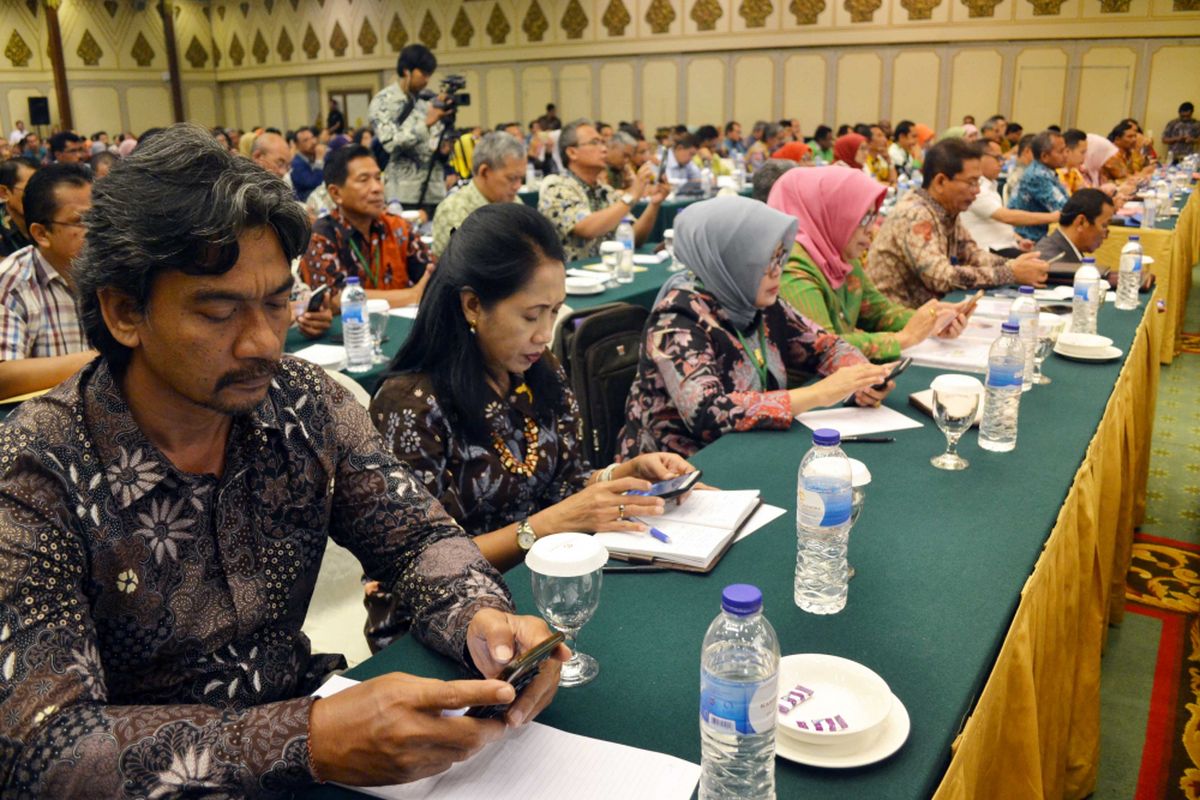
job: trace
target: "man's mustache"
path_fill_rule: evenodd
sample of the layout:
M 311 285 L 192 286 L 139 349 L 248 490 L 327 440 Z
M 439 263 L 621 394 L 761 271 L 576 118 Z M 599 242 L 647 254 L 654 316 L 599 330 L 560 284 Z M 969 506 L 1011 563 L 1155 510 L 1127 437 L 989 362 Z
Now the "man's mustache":
M 216 390 L 218 391 L 231 385 L 266 377 L 274 377 L 279 371 L 279 361 L 260 359 L 254 359 L 248 366 L 225 374 L 217 381 Z

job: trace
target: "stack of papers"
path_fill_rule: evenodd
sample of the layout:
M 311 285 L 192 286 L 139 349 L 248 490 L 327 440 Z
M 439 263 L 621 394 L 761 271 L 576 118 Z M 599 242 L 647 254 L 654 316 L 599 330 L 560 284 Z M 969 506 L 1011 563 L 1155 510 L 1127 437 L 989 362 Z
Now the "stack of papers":
M 347 356 L 344 346 L 323 344 L 313 344 L 296 351 L 291 355 L 330 370 L 341 370 L 347 365 Z
M 885 406 L 869 407 L 846 406 L 824 410 L 806 412 L 797 416 L 796 419 L 810 429 L 830 428 L 838 431 L 842 437 L 865 435 L 891 431 L 922 427 L 921 423 L 903 414 Z
M 903 351 L 903 355 L 912 357 L 915 364 L 927 367 L 979 373 L 986 373 L 989 351 L 992 344 L 1001 334 L 1000 325 L 1007 317 L 1007 309 L 1003 316 L 989 316 L 981 313 L 987 300 L 1002 300 L 1002 298 L 983 298 L 960 336 L 953 339 L 943 339 L 931 337 Z
M 606 800 L 617 797 L 632 800 L 689 800 L 699 780 L 700 766 L 675 757 L 570 733 L 534 722 L 512 731 L 467 760 L 455 764 L 445 773 L 406 784 L 375 787 L 345 787 L 371 796 L 396 800 L 425 800 L 429 798 L 486 798 L 490 800 L 530 800 L 534 798 L 571 798 L 575 800 Z M 324 698 L 357 682 L 337 676 L 314 694 Z
M 730 491 L 697 490 L 692 492 L 683 503 L 661 515 L 640 520 L 667 535 L 669 543 L 660 541 L 647 533 L 603 532 L 596 534 L 596 539 L 607 548 L 611 556 L 619 559 L 652 561 L 663 566 L 693 571 L 707 572 L 716 564 L 734 539 L 739 530 L 761 503 L 758 490 Z

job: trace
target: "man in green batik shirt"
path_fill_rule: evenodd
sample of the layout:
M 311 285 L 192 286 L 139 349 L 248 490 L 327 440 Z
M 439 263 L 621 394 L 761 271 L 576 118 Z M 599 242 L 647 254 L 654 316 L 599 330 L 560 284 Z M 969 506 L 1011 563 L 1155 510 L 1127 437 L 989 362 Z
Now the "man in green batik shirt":
M 525 176 L 526 160 L 526 148 L 521 140 L 505 132 L 490 132 L 475 145 L 472 163 L 472 180 L 451 195 L 438 206 L 433 223 L 434 240 L 432 247 L 433 254 L 440 257 L 448 245 L 452 233 L 474 210 L 490 203 L 517 202 L 517 193 Z

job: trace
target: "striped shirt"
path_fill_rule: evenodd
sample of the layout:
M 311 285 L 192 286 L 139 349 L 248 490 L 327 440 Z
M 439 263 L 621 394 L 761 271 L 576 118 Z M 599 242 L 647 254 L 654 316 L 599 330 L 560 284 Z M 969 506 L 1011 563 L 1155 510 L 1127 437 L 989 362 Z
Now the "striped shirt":
M 64 279 L 40 254 L 34 246 L 27 246 L 0 262 L 0 362 L 35 357 L 61 356 L 87 351 L 88 344 L 72 291 Z

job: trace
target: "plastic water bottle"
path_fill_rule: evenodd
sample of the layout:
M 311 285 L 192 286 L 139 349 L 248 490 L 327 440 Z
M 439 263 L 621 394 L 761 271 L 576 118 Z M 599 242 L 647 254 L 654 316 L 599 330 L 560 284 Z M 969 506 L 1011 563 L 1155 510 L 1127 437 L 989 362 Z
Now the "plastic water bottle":
M 527 163 L 525 178 L 525 188 L 529 190 L 536 188 L 537 179 L 535 166 L 531 163 Z
M 897 204 L 901 200 L 910 189 L 910 184 L 907 176 L 901 176 L 898 181 L 896 196 Z
M 721 612 L 709 626 L 702 648 L 700 720 L 702 770 L 699 789 L 699 800 L 775 800 L 775 732 L 778 697 L 779 645 L 774 629 L 762 613 L 762 593 L 756 586 L 733 583 L 722 592 Z
M 1158 200 L 1156 194 L 1148 194 L 1143 199 L 1143 212 L 1140 227 L 1143 229 L 1153 229 L 1157 218 Z
M 733 156 L 734 164 L 734 175 L 736 184 L 739 191 L 745 187 L 746 183 L 746 171 L 745 158 L 741 151 L 734 150 Z
M 343 329 L 343 338 L 348 360 L 348 372 L 363 372 L 369 370 L 373 363 L 373 345 L 366 306 L 367 302 L 366 294 L 357 276 L 347 277 L 345 286 L 340 296 L 341 313 Z
M 816 614 L 833 614 L 843 609 L 847 600 L 848 578 L 847 550 L 852 506 L 852 473 L 850 461 L 840 447 L 840 433 L 832 429 L 816 429 L 813 434 L 813 445 L 800 463 L 797 490 L 797 557 L 794 584 L 794 600 L 801 609 Z
M 627 284 L 633 282 L 634 270 L 633 258 L 635 242 L 632 217 L 626 216 L 622 220 L 616 231 L 616 241 L 623 245 L 615 276 L 618 283 Z
M 1002 324 L 1002 334 L 990 347 L 985 389 L 983 416 L 980 426 L 978 442 L 981 448 L 995 452 L 1008 452 L 1016 448 L 1018 416 L 1025 365 L 1025 348 L 1020 339 L 1020 330 L 1017 324 L 1007 321 Z
M 1095 258 L 1086 257 L 1074 275 L 1071 332 L 1095 334 L 1097 330 L 1097 314 L 1098 306 L 1096 299 L 1098 295 L 1102 295 L 1103 289 L 1100 285 L 1101 277 L 1095 266 Z
M 700 180 L 703 191 L 703 197 L 710 198 L 715 195 L 715 177 L 711 167 L 705 166 L 701 171 L 701 176 Z
M 1131 235 L 1128 242 L 1123 246 L 1120 256 L 1118 284 L 1116 293 L 1115 308 L 1119 310 L 1132 310 L 1138 308 L 1138 294 L 1142 280 L 1143 258 L 1143 251 L 1139 235 Z
M 1019 336 L 1026 350 L 1023 376 L 1022 391 L 1029 391 L 1032 387 L 1032 382 L 1037 344 L 1039 310 L 1032 286 L 1020 286 L 1019 294 L 1010 307 L 1009 321 L 1019 325 Z

